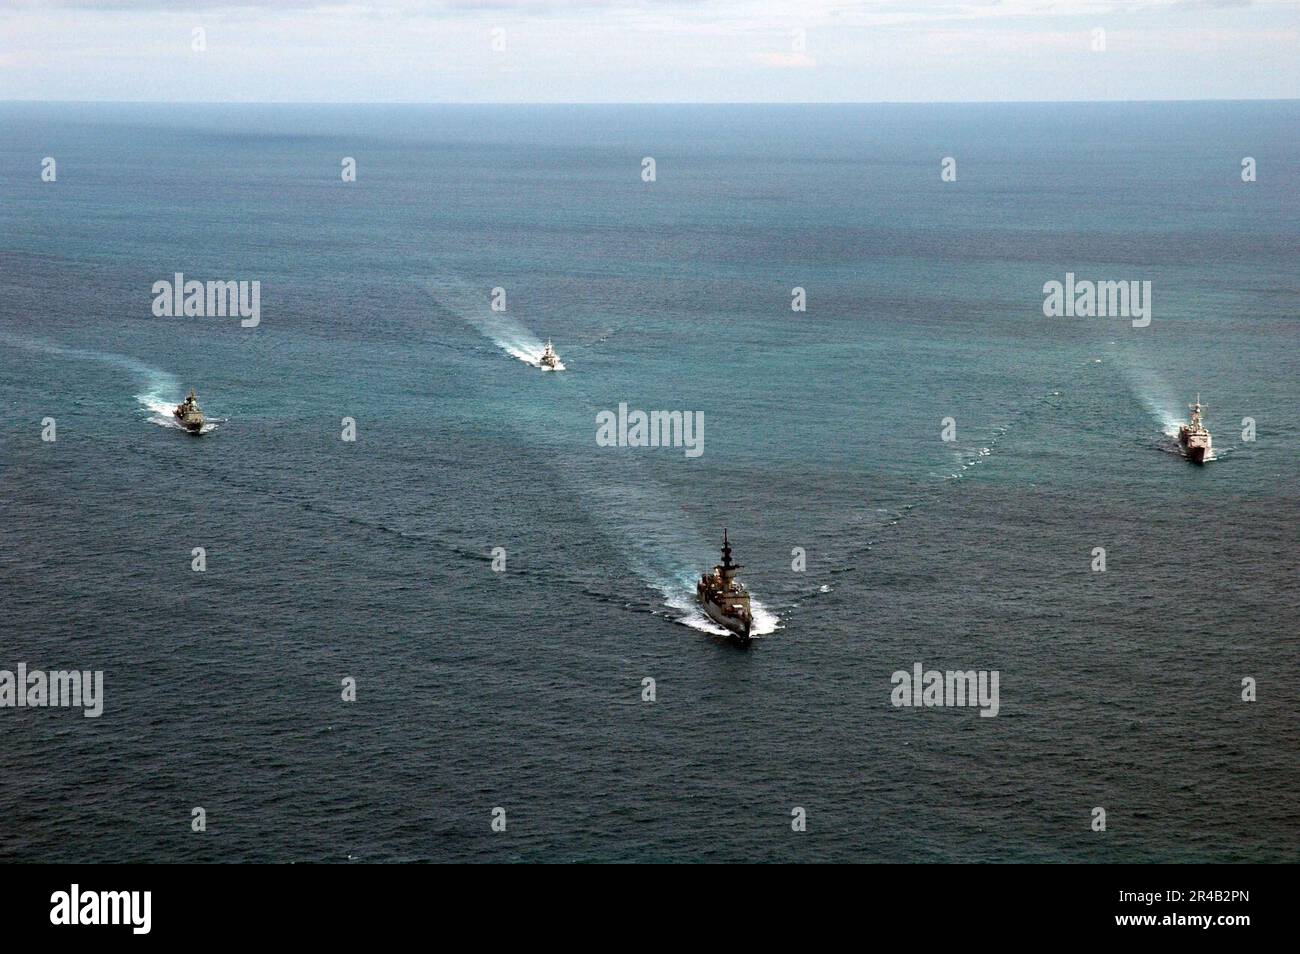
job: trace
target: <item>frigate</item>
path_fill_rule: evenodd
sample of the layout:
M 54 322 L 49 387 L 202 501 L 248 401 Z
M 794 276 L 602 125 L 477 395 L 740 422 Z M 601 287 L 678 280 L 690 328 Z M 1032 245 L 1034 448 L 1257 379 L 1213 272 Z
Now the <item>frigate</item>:
M 732 552 L 725 527 L 722 549 L 722 562 L 716 565 L 712 572 L 702 575 L 697 585 L 697 598 L 705 613 L 713 620 L 728 630 L 731 639 L 740 645 L 748 645 L 751 640 L 750 633 L 753 621 L 750 604 L 750 596 L 745 586 L 736 580 L 736 572 L 743 567 L 731 561 Z
M 550 340 L 548 340 L 539 361 L 539 365 L 543 370 L 556 371 L 562 371 L 566 370 L 565 366 L 560 360 Z
M 1202 421 L 1202 413 L 1205 408 L 1201 403 L 1198 393 L 1197 401 L 1189 406 L 1192 411 L 1191 423 L 1180 425 L 1178 439 L 1188 458 L 1195 463 L 1200 464 L 1213 460 L 1212 439 L 1210 433 Z
M 182 427 L 195 434 L 200 433 L 205 423 L 204 415 L 197 402 L 195 392 L 192 387 L 185 401 L 174 409 L 173 413 Z

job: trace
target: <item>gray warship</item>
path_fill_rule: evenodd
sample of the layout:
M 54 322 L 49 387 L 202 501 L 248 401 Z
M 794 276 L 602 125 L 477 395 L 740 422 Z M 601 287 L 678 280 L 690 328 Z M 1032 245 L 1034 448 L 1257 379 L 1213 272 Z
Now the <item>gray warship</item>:
M 204 415 L 196 400 L 195 390 L 191 388 L 188 396 L 185 401 L 174 409 L 173 414 L 182 427 L 195 434 L 200 433 L 205 423 Z
M 556 371 L 562 371 L 566 370 L 565 366 L 560 360 L 549 338 L 543 352 L 539 360 L 539 365 L 543 370 Z
M 1202 405 L 1198 394 L 1197 401 L 1188 407 L 1193 411 L 1190 423 L 1179 426 L 1178 439 L 1189 460 L 1197 464 L 1203 464 L 1214 459 L 1211 434 L 1202 422 L 1202 413 L 1206 406 Z
M 745 586 L 735 579 L 736 573 L 742 566 L 732 561 L 727 531 L 724 527 L 724 538 L 722 548 L 722 562 L 716 565 L 711 573 L 704 573 L 697 584 L 697 599 L 707 615 L 720 625 L 727 629 L 733 642 L 745 647 L 751 640 L 750 633 L 753 621 L 750 604 L 750 596 Z

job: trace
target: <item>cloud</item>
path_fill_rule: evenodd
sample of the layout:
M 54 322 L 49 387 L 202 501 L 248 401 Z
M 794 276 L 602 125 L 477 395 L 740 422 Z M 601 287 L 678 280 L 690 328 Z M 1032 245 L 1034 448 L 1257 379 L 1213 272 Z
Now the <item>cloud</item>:
M 750 55 L 752 60 L 766 66 L 774 68 L 811 68 L 817 65 L 816 60 L 803 52 L 764 52 Z
M 794 95 L 808 101 L 965 99 L 1172 98 L 1293 98 L 1300 87 L 1300 62 L 1294 57 L 1298 0 L 1259 0 L 1237 9 L 1212 9 L 1245 0 L 586 0 L 0 0 L 0 96 L 6 99 L 112 99 L 360 101 L 780 101 Z M 200 23 L 208 28 L 208 50 L 199 57 L 190 49 L 190 29 Z M 1103 61 L 1090 53 L 1091 30 L 1106 28 L 1109 52 Z M 491 31 L 507 30 L 507 50 L 493 48 Z
M 231 11 L 291 12 L 316 10 L 371 15 L 445 16 L 483 14 L 552 17 L 626 17 L 636 22 L 718 22 L 741 28 L 778 20 L 870 27 L 995 19 L 1014 20 L 1135 13 L 1269 7 L 1294 13 L 1298 0 L 1275 0 L 1261 5 L 1252 0 L 2 0 L 7 10 L 49 11 L 68 10 L 130 13 L 146 11 L 191 14 Z
M 67 10 L 114 12 L 162 11 L 179 14 L 233 11 L 293 12 L 307 10 L 341 10 L 364 14 L 406 13 L 423 14 L 489 12 L 547 13 L 589 11 L 636 5 L 633 0 L 6 0 L 10 10 L 48 11 Z

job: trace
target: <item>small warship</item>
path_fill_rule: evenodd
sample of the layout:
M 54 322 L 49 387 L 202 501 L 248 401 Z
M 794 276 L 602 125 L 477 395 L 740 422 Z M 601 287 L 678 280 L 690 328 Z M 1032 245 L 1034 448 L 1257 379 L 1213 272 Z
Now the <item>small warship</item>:
M 548 339 L 543 352 L 539 360 L 539 365 L 543 370 L 556 371 L 562 371 L 566 370 L 564 364 L 560 360 L 558 355 L 554 349 L 551 341 Z
M 703 574 L 697 585 L 697 597 L 701 606 L 709 617 L 729 631 L 732 640 L 743 647 L 751 642 L 750 632 L 753 620 L 750 605 L 750 596 L 746 588 L 735 579 L 736 572 L 743 567 L 732 561 L 727 531 L 724 527 L 724 538 L 722 548 L 722 562 L 716 565 L 711 573 Z
M 1201 403 L 1198 394 L 1197 401 L 1188 407 L 1193 411 L 1190 423 L 1181 425 L 1178 432 L 1178 440 L 1190 460 L 1198 464 L 1213 460 L 1212 439 L 1210 433 L 1202 422 L 1202 413 L 1205 408 Z
M 192 387 L 185 401 L 174 409 L 173 413 L 180 425 L 192 433 L 199 434 L 205 422 L 204 415 L 197 402 L 195 392 Z

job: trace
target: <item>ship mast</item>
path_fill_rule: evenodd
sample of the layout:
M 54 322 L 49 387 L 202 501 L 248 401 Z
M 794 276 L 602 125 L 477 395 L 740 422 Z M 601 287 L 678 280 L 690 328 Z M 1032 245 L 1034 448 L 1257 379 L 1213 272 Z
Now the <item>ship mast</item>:
M 731 558 L 732 549 L 729 544 L 728 533 L 726 528 L 724 528 L 724 540 L 721 552 L 724 561 L 718 565 L 718 569 L 725 580 L 729 585 L 736 572 L 742 567 L 738 564 L 733 562 Z

